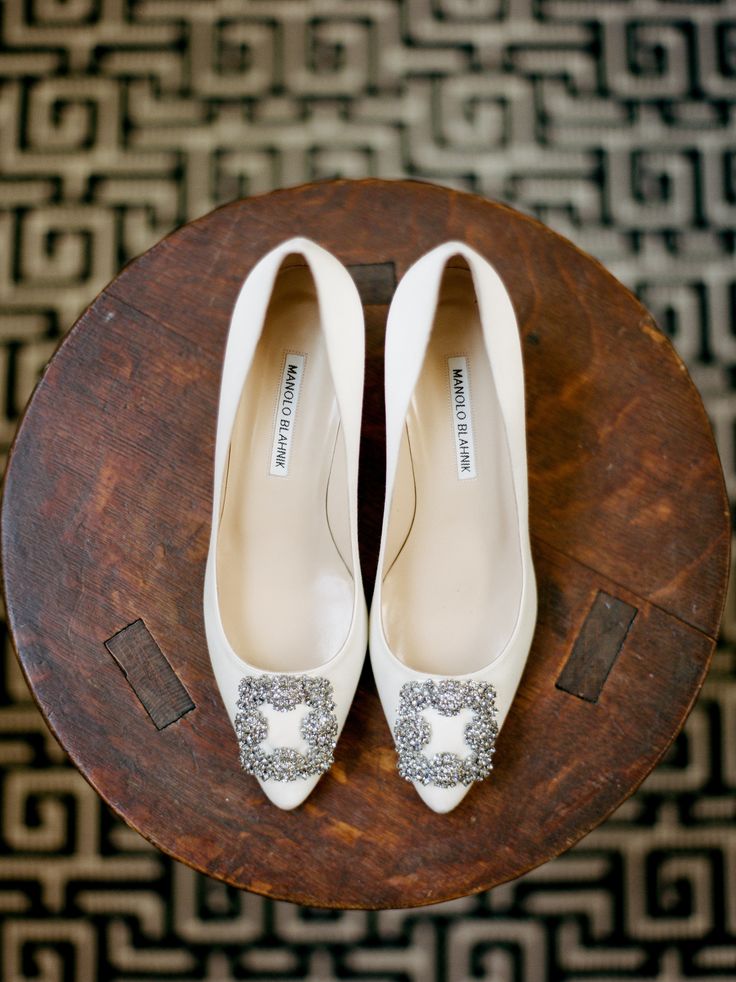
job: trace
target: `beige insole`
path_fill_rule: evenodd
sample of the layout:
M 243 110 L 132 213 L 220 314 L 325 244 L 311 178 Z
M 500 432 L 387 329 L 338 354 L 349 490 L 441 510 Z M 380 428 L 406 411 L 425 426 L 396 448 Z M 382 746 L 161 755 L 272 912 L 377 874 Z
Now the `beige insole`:
M 347 636 L 352 617 L 354 584 L 350 566 L 349 516 L 344 441 L 311 272 L 305 266 L 287 266 L 279 272 L 261 336 L 243 390 L 232 433 L 228 468 L 223 491 L 217 553 L 218 600 L 225 633 L 234 651 L 254 668 L 273 671 L 303 671 L 324 664 L 338 652 Z M 289 419 L 289 452 L 285 475 L 271 473 L 283 397 L 283 375 L 287 356 L 302 355 L 302 370 L 295 411 Z
M 409 408 L 389 520 L 382 609 L 384 631 L 392 651 L 410 668 L 439 675 L 459 675 L 479 670 L 489 662 L 489 652 L 499 653 L 512 633 L 518 616 L 522 567 L 515 500 L 507 439 L 484 341 L 469 270 L 448 267 L 443 278 L 437 312 L 425 360 Z M 460 480 L 458 457 L 455 429 L 457 423 L 448 362 L 457 356 L 466 359 L 473 436 L 475 476 Z

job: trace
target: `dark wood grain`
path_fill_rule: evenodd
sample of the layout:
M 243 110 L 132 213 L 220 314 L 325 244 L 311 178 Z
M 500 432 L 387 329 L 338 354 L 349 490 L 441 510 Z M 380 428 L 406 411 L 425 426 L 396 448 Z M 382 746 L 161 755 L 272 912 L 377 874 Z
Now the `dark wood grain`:
M 142 620 L 138 619 L 105 641 L 105 646 L 121 669 L 136 695 L 158 729 L 162 729 L 179 719 L 194 708 L 194 704 Z
M 172 856 L 222 880 L 269 896 L 322 906 L 378 908 L 430 904 L 500 884 L 559 854 L 601 821 L 635 789 L 669 746 L 697 696 L 712 654 L 725 592 L 730 529 L 721 471 L 704 408 L 678 356 L 635 298 L 596 262 L 544 226 L 505 207 L 469 195 L 414 182 L 340 181 L 305 186 L 233 203 L 172 234 L 123 271 L 83 315 L 48 366 L 19 428 L 7 471 L 2 511 L 2 545 L 6 598 L 12 637 L 35 698 L 58 738 L 86 778 L 127 822 Z M 539 621 L 526 672 L 500 737 L 494 773 L 446 817 L 431 813 L 396 772 L 393 745 L 367 667 L 331 769 L 304 805 L 292 813 L 275 809 L 239 767 L 236 742 L 211 674 L 200 603 L 210 524 L 213 449 L 221 362 L 232 306 L 245 274 L 267 250 L 296 233 L 317 240 L 350 267 L 372 269 L 364 287 L 367 351 L 359 526 L 366 591 L 372 590 L 381 524 L 384 473 L 382 352 L 386 308 L 388 263 L 399 277 L 424 252 L 448 238 L 464 239 L 494 263 L 507 284 L 519 317 L 525 362 L 533 551 L 540 590 Z M 117 629 L 142 618 L 197 708 L 157 731 L 104 644 Z M 555 685 L 601 592 L 638 611 L 595 701 L 580 698 Z
M 622 648 L 629 630 L 637 613 L 636 608 L 602 591 L 597 594 L 591 609 L 573 646 L 572 652 L 557 680 L 557 687 L 580 698 L 593 702 L 597 701 L 606 680 Z
M 359 264 L 348 267 L 364 305 L 389 305 L 396 283 L 395 268 L 393 263 L 387 262 L 378 264 Z

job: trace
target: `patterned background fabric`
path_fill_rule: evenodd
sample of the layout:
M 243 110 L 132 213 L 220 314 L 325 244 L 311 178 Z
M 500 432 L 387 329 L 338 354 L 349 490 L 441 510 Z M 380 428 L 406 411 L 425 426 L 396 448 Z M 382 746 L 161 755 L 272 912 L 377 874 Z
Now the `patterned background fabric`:
M 736 128 L 736 3 L 721 0 L 188 0 L 5 0 L 0 11 L 0 443 L 6 452 L 20 411 L 59 338 L 123 264 L 177 226 L 235 197 L 328 176 L 420 177 L 501 199 L 542 219 L 598 257 L 647 304 L 683 355 L 703 395 L 717 435 L 731 497 L 736 496 Z M 528 982 L 736 978 L 736 610 L 730 601 L 719 653 L 701 699 L 667 759 L 615 816 L 563 857 L 489 894 L 418 911 L 321 912 L 268 901 L 215 883 L 160 855 L 109 813 L 51 738 L 29 696 L 6 637 L 0 679 L 0 978 L 56 980 L 344 979 Z

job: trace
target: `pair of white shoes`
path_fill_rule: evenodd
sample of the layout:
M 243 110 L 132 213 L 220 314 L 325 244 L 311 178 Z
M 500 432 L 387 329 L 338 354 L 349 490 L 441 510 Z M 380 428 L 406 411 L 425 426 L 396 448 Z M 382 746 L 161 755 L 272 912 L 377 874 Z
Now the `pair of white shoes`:
M 205 579 L 204 616 L 212 666 L 239 743 L 241 763 L 278 807 L 289 809 L 301 804 L 330 765 L 364 662 L 369 622 L 362 587 L 357 530 L 358 468 L 364 369 L 364 322 L 360 297 L 348 272 L 336 258 L 312 241 L 297 237 L 280 245 L 259 261 L 244 282 L 234 308 L 224 360 L 216 438 L 212 532 Z M 536 619 L 536 589 L 529 542 L 523 372 L 518 328 L 511 301 L 499 276 L 483 257 L 462 242 L 447 242 L 432 250 L 409 269 L 394 294 L 388 317 L 385 356 L 387 474 L 382 540 L 370 621 L 371 662 L 383 708 L 397 746 L 399 771 L 434 811 L 448 812 L 491 770 L 495 740 L 515 694 L 530 647 Z

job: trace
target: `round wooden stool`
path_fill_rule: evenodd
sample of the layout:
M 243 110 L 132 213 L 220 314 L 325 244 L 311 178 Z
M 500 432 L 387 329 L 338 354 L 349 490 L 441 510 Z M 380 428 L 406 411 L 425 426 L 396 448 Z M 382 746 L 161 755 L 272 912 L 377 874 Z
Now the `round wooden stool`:
M 82 316 L 49 364 L 19 427 L 8 466 L 2 510 L 2 555 L 9 622 L 18 654 L 40 710 L 79 770 L 124 820 L 166 853 L 207 874 L 271 897 L 327 907 L 388 908 L 427 904 L 494 887 L 562 853 L 610 814 L 654 767 L 684 722 L 703 681 L 713 649 L 727 581 L 729 519 L 720 466 L 704 409 L 681 361 L 638 301 L 595 261 L 533 219 L 474 196 L 414 182 L 341 181 L 301 187 L 233 203 L 177 231 L 125 269 Z M 498 742 L 495 772 L 447 816 L 433 814 L 396 772 L 392 741 L 367 667 L 331 770 L 304 805 L 292 813 L 276 809 L 239 767 L 236 741 L 216 689 L 205 644 L 201 593 L 210 526 L 213 450 L 221 361 L 233 302 L 246 273 L 267 250 L 296 233 L 316 239 L 350 268 L 362 293 L 367 317 L 366 393 L 360 528 L 367 591 L 374 578 L 383 501 L 382 343 L 386 309 L 396 282 L 415 259 L 445 239 L 463 239 L 491 260 L 506 282 L 521 324 L 526 371 L 532 534 L 540 597 L 537 632 L 519 692 Z

